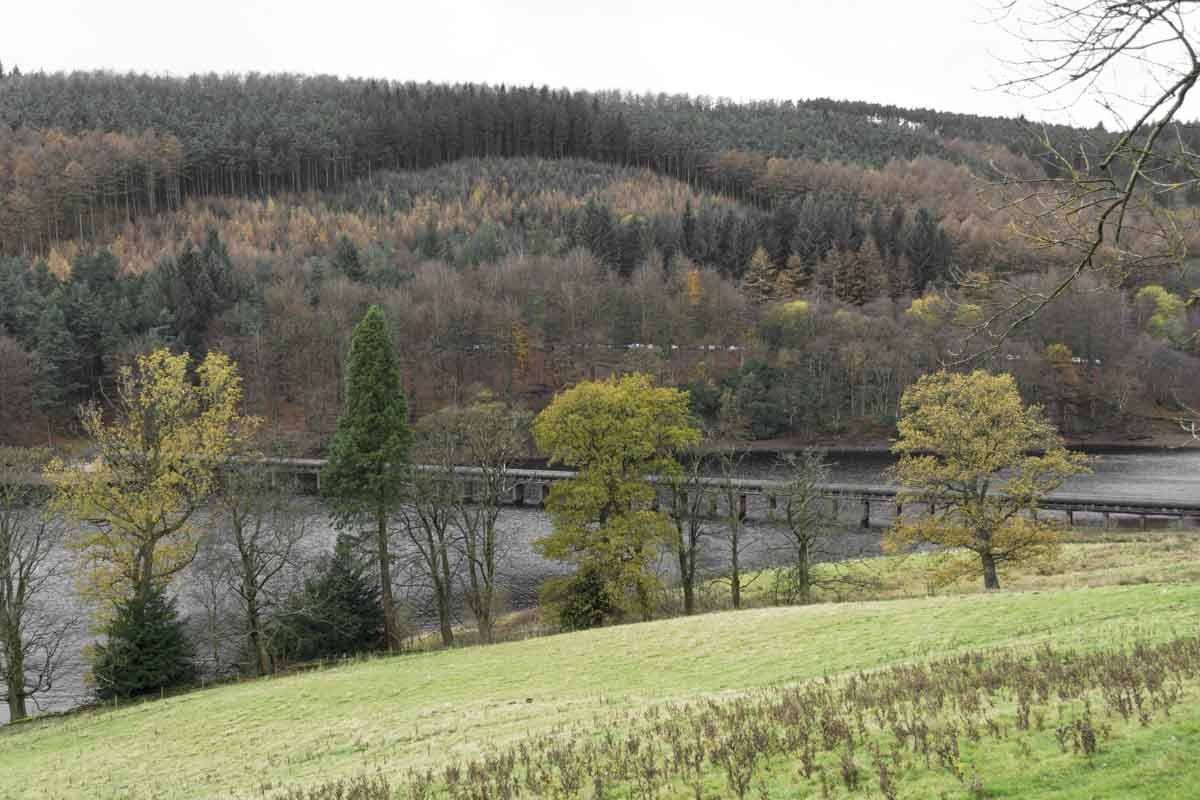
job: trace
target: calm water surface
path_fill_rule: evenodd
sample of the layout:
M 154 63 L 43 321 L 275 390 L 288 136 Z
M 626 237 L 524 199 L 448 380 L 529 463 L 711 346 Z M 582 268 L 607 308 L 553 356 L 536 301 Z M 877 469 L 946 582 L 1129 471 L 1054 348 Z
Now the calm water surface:
M 1182 500 L 1200 502 L 1200 448 L 1157 452 L 1111 452 L 1094 454 L 1091 475 L 1078 476 L 1064 486 L 1062 492 L 1126 499 Z M 541 558 L 533 550 L 532 542 L 551 530 L 547 516 L 534 509 L 505 509 L 500 520 L 508 546 L 502 578 L 509 608 L 529 607 L 536 602 L 538 587 L 546 578 L 563 572 L 564 566 Z M 88 631 L 90 610 L 76 595 L 71 579 L 64 577 L 48 600 L 46 613 L 79 619 L 79 626 L 67 650 L 70 654 L 53 692 L 42 698 L 42 710 L 61 710 L 90 700 L 90 692 L 84 681 L 86 670 L 81 648 L 93 638 Z M 830 453 L 832 482 L 876 485 L 888 482 L 885 472 L 894 462 L 887 454 L 841 453 Z M 854 526 L 856 508 L 848 508 L 843 519 L 844 535 L 838 539 L 837 550 L 827 555 L 834 559 L 878 552 L 879 530 L 862 532 Z M 192 627 L 202 639 L 204 604 L 199 600 L 205 582 L 195 569 L 177 579 L 173 588 Z M 745 560 L 749 569 L 781 562 L 781 538 L 766 524 L 751 524 L 749 529 L 754 539 Z M 313 557 L 331 548 L 335 534 L 323 506 L 312 498 L 297 498 L 304 507 L 312 532 L 307 544 Z M 402 574 L 398 578 L 398 590 L 419 623 L 427 623 L 431 614 L 428 591 L 416 574 Z M 763 475 L 774 471 L 776 459 L 757 454 L 744 465 L 748 474 Z M 714 548 L 704 566 L 712 572 L 723 567 L 727 559 Z M 664 577 L 671 578 L 671 559 L 663 558 L 659 567 Z M 877 509 L 875 523 L 886 525 L 890 520 L 885 509 Z M 7 722 L 6 709 L 0 706 L 0 722 Z

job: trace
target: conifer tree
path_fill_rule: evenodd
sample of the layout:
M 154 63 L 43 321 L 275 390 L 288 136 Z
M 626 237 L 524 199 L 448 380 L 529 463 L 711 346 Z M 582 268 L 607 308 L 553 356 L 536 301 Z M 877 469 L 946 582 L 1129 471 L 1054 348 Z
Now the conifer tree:
M 386 319 L 381 308 L 372 306 L 353 332 L 346 368 L 346 407 L 332 442 L 327 465 L 322 475 L 323 490 L 332 504 L 336 523 L 341 530 L 360 529 L 369 522 L 373 529 L 374 547 L 378 564 L 385 640 L 390 651 L 399 645 L 395 629 L 395 608 L 392 594 L 389 546 L 389 516 L 401 502 L 411 440 L 406 400 L 402 389 L 398 361 Z
M 173 331 L 192 354 L 199 355 L 203 352 L 204 338 L 213 319 L 235 303 L 238 290 L 229 253 L 215 230 L 210 228 L 207 232 L 204 245 L 198 249 L 189 239 L 178 258 L 165 260 L 153 276 L 155 290 L 163 310 L 168 312 Z
M 775 268 L 765 247 L 757 247 L 747 265 L 742 282 L 742 288 L 748 295 L 758 300 L 767 300 L 773 295 Z
M 38 382 L 34 392 L 34 402 L 37 408 L 46 413 L 63 409 L 76 399 L 79 392 L 83 387 L 78 378 L 79 349 L 67 326 L 66 319 L 59 302 L 50 302 L 39 319 L 36 328 Z
M 352 540 L 344 534 L 339 534 L 334 550 L 317 577 L 306 582 L 302 591 L 290 599 L 283 611 L 282 622 L 275 634 L 285 658 L 298 661 L 376 651 L 385 643 L 380 602 L 381 591 L 369 574 L 369 568 L 354 552 Z
M 923 294 L 927 286 L 932 283 L 937 283 L 945 279 L 950 249 L 948 239 L 938 220 L 930 210 L 922 208 L 917 211 L 914 223 L 907 232 L 904 244 L 905 254 L 911 266 L 913 291 L 917 295 Z
M 357 247 L 348 237 L 343 235 L 338 240 L 333 258 L 333 266 L 353 281 L 361 281 L 365 279 L 366 275 Z
M 690 258 L 694 257 L 696 238 L 696 219 L 693 210 L 690 198 L 686 201 L 681 222 L 681 232 L 682 240 L 681 244 L 684 255 Z
M 99 699 L 128 698 L 154 693 L 191 682 L 196 677 L 190 646 L 184 635 L 173 599 L 167 597 L 161 587 L 151 584 L 141 592 L 118 604 L 115 617 L 104 628 L 105 642 L 96 645 L 92 665 L 92 674 Z

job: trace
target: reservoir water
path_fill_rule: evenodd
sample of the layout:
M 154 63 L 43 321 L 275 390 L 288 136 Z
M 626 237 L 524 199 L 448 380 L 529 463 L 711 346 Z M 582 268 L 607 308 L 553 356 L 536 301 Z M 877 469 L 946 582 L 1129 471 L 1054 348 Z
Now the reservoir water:
M 1200 448 L 1156 451 L 1104 451 L 1092 453 L 1091 474 L 1078 476 L 1063 487 L 1062 492 L 1114 498 L 1200 502 Z M 536 509 L 510 508 L 502 512 L 501 523 L 507 548 L 501 576 L 509 609 L 526 608 L 536 603 L 538 588 L 547 577 L 564 572 L 563 565 L 544 560 L 533 550 L 533 542 L 550 531 L 549 518 Z M 53 690 L 40 698 L 40 711 L 62 710 L 89 701 L 92 695 L 85 682 L 86 664 L 82 648 L 93 638 L 89 631 L 91 611 L 78 597 L 70 577 L 62 578 L 47 599 L 46 612 L 54 616 L 75 618 L 80 621 L 66 649 L 68 656 Z M 830 452 L 831 480 L 838 483 L 885 484 L 892 457 L 884 453 Z M 181 574 L 171 587 L 204 649 L 206 580 L 197 568 Z M 879 530 L 863 531 L 855 527 L 852 508 L 840 528 L 835 549 L 825 555 L 831 559 L 878 553 Z M 297 499 L 311 530 L 305 555 L 313 559 L 331 547 L 335 534 L 322 503 L 308 496 Z M 770 525 L 760 522 L 749 525 L 753 542 L 745 557 L 745 566 L 752 569 L 781 561 L 781 537 Z M 402 569 L 397 578 L 397 591 L 418 623 L 428 622 L 431 612 L 428 593 L 418 576 Z M 778 471 L 776 457 L 755 453 L 743 463 L 744 472 L 761 476 Z M 710 572 L 720 571 L 728 561 L 715 543 L 706 554 L 704 566 Z M 670 558 L 662 558 L 660 567 L 665 577 L 670 578 Z M 876 521 L 884 526 L 891 520 L 885 510 Z M 6 709 L 0 704 L 0 722 L 7 722 Z

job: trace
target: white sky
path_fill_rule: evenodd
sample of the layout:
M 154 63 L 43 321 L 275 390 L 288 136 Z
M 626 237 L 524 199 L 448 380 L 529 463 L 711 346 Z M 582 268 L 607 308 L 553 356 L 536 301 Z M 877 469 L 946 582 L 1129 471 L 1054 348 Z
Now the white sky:
M 988 89 L 1003 75 L 1000 57 L 1019 55 L 1014 40 L 989 20 L 988 4 L 980 0 L 608 0 L 441 0 L 323 0 L 209 0 L 200 3 L 163 0 L 4 0 L 0 14 L 0 58 L 6 67 L 48 71 L 101 68 L 165 73 L 281 71 L 417 80 L 531 84 L 586 89 L 681 92 L 738 99 L 831 97 L 995 115 L 1017 115 L 1089 125 L 1104 117 L 1096 104 L 1082 103 L 1065 110 Z

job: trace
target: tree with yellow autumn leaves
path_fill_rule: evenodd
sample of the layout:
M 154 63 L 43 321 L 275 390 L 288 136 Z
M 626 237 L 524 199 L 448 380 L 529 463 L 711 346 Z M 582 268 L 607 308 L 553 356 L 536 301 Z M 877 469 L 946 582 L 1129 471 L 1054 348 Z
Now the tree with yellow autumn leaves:
M 535 548 L 545 557 L 578 566 L 577 574 L 552 588 L 551 595 L 559 594 L 560 617 L 565 627 L 586 627 L 602 623 L 608 614 L 622 610 L 634 612 L 649 620 L 656 581 L 648 568 L 660 545 L 673 540 L 675 530 L 668 516 L 655 508 L 656 489 L 650 478 L 668 479 L 680 473 L 677 453 L 700 442 L 700 433 L 692 417 L 687 393 L 671 387 L 656 386 L 648 375 L 636 373 L 601 381 L 583 382 L 560 394 L 533 422 L 534 442 L 553 464 L 563 464 L 579 471 L 571 478 L 553 484 L 546 506 L 555 528 L 552 533 L 536 541 Z
M 192 516 L 213 491 L 219 469 L 248 447 L 259 420 L 241 414 L 242 384 L 236 365 L 223 353 L 211 352 L 191 371 L 189 354 L 174 354 L 164 348 L 138 356 L 133 365 L 120 370 L 111 414 L 95 402 L 82 408 L 81 425 L 98 452 L 94 460 L 85 466 L 54 460 L 45 472 L 54 489 L 53 509 L 85 524 L 73 544 L 81 556 L 81 582 L 84 592 L 96 599 L 118 602 L 131 597 L 145 597 L 191 563 L 196 553 L 197 533 Z
M 1024 406 L 1012 376 L 977 370 L 969 374 L 939 372 L 923 376 L 903 393 L 897 439 L 892 449 L 900 457 L 893 474 L 902 487 L 897 500 L 902 504 L 921 503 L 929 512 L 918 518 L 898 518 L 885 540 L 885 550 L 896 552 L 927 544 L 976 554 L 986 590 L 999 589 L 999 567 L 1050 558 L 1057 552 L 1061 535 L 1055 526 L 1036 517 L 1040 501 L 1070 476 L 1086 471 L 1085 456 L 1067 451 L 1053 426 L 1045 420 L 1039 406 Z

